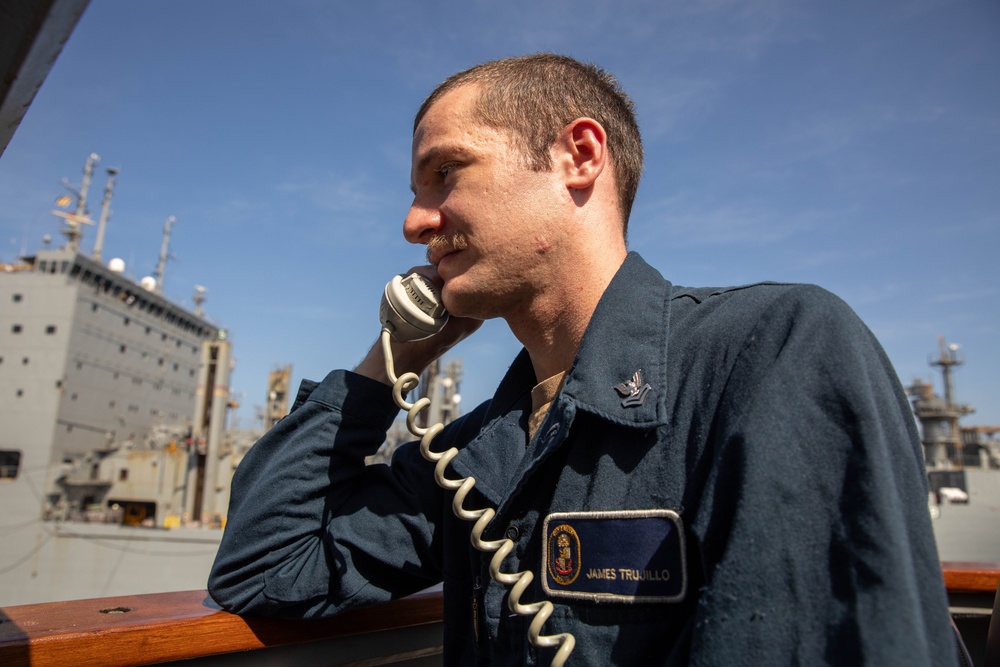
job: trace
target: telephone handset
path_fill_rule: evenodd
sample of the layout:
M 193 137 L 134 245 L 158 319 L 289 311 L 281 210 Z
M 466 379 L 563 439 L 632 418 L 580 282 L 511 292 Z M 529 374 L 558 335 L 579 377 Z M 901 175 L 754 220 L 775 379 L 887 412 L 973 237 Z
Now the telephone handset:
M 448 321 L 448 315 L 441 302 L 440 292 L 430 279 L 420 273 L 412 273 L 406 276 L 396 276 L 386 285 L 380 308 L 380 320 L 384 327 L 391 327 L 391 335 L 401 342 L 418 341 L 429 337 L 440 331 Z
M 482 533 L 495 516 L 494 508 L 471 510 L 464 509 L 464 500 L 477 482 L 474 478 L 453 479 L 445 476 L 449 463 L 459 452 L 453 447 L 443 452 L 431 452 L 430 443 L 444 427 L 440 422 L 425 428 L 416 425 L 417 414 L 432 403 L 426 396 L 411 404 L 405 400 L 404 395 L 419 384 L 419 376 L 411 371 L 396 378 L 389 336 L 401 342 L 415 341 L 430 337 L 442 329 L 449 317 L 441 302 L 440 291 L 430 279 L 417 273 L 406 276 L 396 276 L 386 286 L 380 308 L 380 318 L 383 327 L 380 338 L 384 354 L 387 374 L 393 385 L 393 399 L 400 408 L 407 411 L 407 429 L 420 440 L 420 452 L 425 459 L 435 464 L 434 473 L 436 483 L 443 489 L 455 491 L 452 507 L 455 515 L 462 520 L 475 522 L 471 536 L 471 543 L 478 551 L 494 553 L 489 566 L 490 575 L 495 581 L 511 588 L 507 605 L 513 613 L 533 617 L 528 628 L 529 642 L 538 647 L 558 648 L 550 667 L 562 667 L 576 645 L 573 634 L 541 635 L 542 628 L 554 609 L 553 604 L 547 600 L 524 605 L 519 599 L 535 577 L 530 570 L 513 573 L 502 572 L 500 568 L 505 558 L 514 549 L 514 542 L 508 538 L 490 541 L 482 541 Z

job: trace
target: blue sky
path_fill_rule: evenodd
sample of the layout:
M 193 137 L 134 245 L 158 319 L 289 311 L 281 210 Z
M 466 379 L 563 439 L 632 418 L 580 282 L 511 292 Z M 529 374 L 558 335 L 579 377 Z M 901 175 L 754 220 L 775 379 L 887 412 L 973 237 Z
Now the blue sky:
M 123 257 L 134 279 L 154 271 L 165 217 L 176 216 L 164 292 L 190 307 L 194 284 L 208 287 L 208 317 L 231 331 L 237 363 L 233 383 L 242 427 L 255 424 L 253 405 L 263 405 L 268 371 L 288 363 L 296 381 L 357 363 L 377 335 L 377 306 L 383 284 L 393 274 L 421 262 L 422 252 L 402 239 L 401 224 L 410 201 L 408 173 L 412 115 L 426 94 L 448 74 L 488 59 L 549 50 L 598 63 L 618 76 L 635 99 L 648 161 L 631 223 L 630 245 L 678 285 L 720 285 L 772 280 L 819 283 L 843 297 L 879 336 L 904 384 L 918 377 L 942 386 L 927 362 L 941 334 L 959 344 L 969 363 L 957 372 L 957 397 L 979 409 L 962 423 L 1000 424 L 1000 269 L 1000 4 L 940 1 L 803 3 L 783 0 L 733 1 L 397 2 L 93 0 L 0 161 L 0 261 L 37 250 L 44 233 L 58 238 L 58 220 L 49 213 L 63 177 L 79 184 L 84 158 L 93 151 L 103 158 L 90 192 L 96 218 L 108 165 L 120 168 L 104 255 Z M 465 406 L 487 399 L 519 347 L 502 322 L 491 322 L 451 354 L 463 358 Z M 90 229 L 81 246 L 88 253 L 96 236 Z

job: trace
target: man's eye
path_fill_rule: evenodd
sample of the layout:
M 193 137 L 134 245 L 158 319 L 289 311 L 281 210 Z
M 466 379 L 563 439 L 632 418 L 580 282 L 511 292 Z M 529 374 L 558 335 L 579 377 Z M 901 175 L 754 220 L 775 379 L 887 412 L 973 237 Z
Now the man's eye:
M 455 163 L 447 163 L 436 169 L 436 173 L 440 174 L 442 178 L 447 178 L 457 166 Z

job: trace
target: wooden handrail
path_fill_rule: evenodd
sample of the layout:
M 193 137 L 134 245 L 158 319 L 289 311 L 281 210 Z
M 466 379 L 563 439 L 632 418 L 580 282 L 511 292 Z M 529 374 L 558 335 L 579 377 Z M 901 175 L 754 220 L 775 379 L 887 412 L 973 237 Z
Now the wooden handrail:
M 442 594 L 438 592 L 423 593 L 375 607 L 347 612 L 334 618 L 314 621 L 289 621 L 242 617 L 213 608 L 204 590 L 37 604 L 0 608 L 0 661 L 1 665 L 128 667 L 285 645 L 435 623 L 440 621 L 442 614 Z
M 322 621 L 288 621 L 240 617 L 214 608 L 204 590 L 26 605 L 0 608 L 0 665 L 43 667 L 60 665 L 128 667 L 210 656 L 224 653 L 300 644 L 307 642 L 440 623 L 443 609 L 441 592 L 427 592 L 371 608 L 356 610 Z M 944 562 L 941 567 L 948 593 L 973 593 L 992 596 L 1000 582 L 1000 563 Z
M 942 562 L 942 572 L 947 590 L 951 593 L 961 592 L 978 593 L 995 593 L 1000 585 L 1000 563 L 992 562 Z

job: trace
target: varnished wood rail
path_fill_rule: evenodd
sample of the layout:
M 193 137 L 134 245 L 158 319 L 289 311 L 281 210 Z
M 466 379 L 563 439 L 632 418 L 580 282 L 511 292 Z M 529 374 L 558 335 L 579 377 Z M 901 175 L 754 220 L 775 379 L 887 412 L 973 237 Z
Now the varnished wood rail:
M 0 666 L 73 666 L 129 667 L 195 659 L 194 664 L 254 664 L 253 653 L 232 656 L 237 662 L 208 659 L 229 653 L 316 645 L 321 646 L 326 664 L 350 665 L 429 664 L 422 661 L 440 654 L 441 592 L 427 592 L 380 606 L 346 613 L 323 621 L 284 621 L 240 617 L 214 608 L 203 590 L 17 606 L 0 609 Z M 948 594 L 977 600 L 989 610 L 1000 579 L 1000 563 L 941 563 Z M 300 657 L 283 660 L 267 660 L 267 664 L 312 664 Z M 369 639 L 365 644 L 328 644 L 368 635 Z
M 942 562 L 942 568 L 945 584 L 949 593 L 995 593 L 1000 585 L 1000 563 L 990 562 Z
M 432 632 L 443 616 L 441 592 L 423 593 L 376 607 L 344 613 L 334 618 L 316 621 L 286 621 L 240 617 L 214 608 L 204 591 L 189 591 L 27 605 L 0 608 L 0 666 L 27 666 L 126 667 L 165 663 L 233 652 L 272 648 L 373 633 L 374 645 L 368 649 L 390 655 L 370 664 L 393 664 L 424 655 L 440 653 L 440 633 Z M 383 634 L 415 627 L 427 625 L 430 641 L 413 643 L 393 642 L 392 647 L 377 639 Z M 361 664 L 353 659 L 341 663 L 331 660 L 326 664 Z M 252 658 L 246 655 L 243 664 L 252 664 Z

